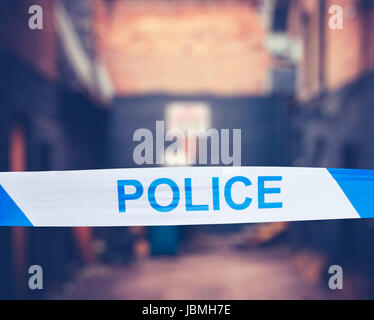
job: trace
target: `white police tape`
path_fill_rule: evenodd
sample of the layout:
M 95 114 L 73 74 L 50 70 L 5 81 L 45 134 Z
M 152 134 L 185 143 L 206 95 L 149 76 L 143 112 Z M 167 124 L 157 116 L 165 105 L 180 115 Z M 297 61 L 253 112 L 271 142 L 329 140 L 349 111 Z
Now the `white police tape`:
M 329 169 L 317 168 L 262 167 L 171 167 L 165 168 L 120 169 L 48 172 L 24 172 L 0 173 L 0 225 L 7 226 L 106 226 L 214 224 L 339 219 L 374 217 L 374 171 L 368 170 Z

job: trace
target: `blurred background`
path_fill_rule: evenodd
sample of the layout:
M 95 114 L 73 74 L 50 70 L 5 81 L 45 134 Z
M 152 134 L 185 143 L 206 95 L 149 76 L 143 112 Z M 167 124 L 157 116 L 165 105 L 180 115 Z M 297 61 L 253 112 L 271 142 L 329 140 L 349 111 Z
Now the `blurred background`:
M 339 167 L 374 169 L 374 125 L 374 37 L 370 35 L 374 28 L 374 2 L 370 0 L 139 0 L 0 0 L 0 171 L 85 169 L 137 167 L 132 158 L 134 131 L 139 128 L 155 129 L 155 120 L 163 120 L 184 127 L 195 124 L 207 128 L 242 128 L 242 165 Z M 91 228 L 0 228 L 0 298 L 61 299 L 75 298 L 152 299 L 248 299 L 374 298 L 374 254 L 371 249 L 374 238 L 374 223 L 368 220 L 210 226 Z M 344 269 L 344 291 L 328 290 L 328 267 L 336 263 Z M 33 291 L 28 288 L 28 266 L 40 264 L 44 272 L 44 289 Z M 43 30 L 32 30 L 28 28 L 29 7 L 36 4 L 43 8 Z M 329 29 L 329 7 L 338 4 L 343 8 L 343 30 Z M 185 109 L 193 110 L 192 117 L 184 122 Z

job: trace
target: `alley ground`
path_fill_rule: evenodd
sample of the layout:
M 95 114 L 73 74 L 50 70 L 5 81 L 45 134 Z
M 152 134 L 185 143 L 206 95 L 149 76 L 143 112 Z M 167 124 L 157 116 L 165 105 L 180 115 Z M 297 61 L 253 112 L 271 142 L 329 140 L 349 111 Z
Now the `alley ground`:
M 235 246 L 239 233 L 232 233 L 221 235 L 205 235 L 202 239 L 204 244 L 200 246 L 194 243 L 177 257 L 154 257 L 142 259 L 126 265 L 95 265 L 87 266 L 77 272 L 73 278 L 55 290 L 49 298 L 98 299 L 266 299 L 327 299 L 333 297 L 332 291 L 328 290 L 328 285 L 315 280 L 297 267 L 297 257 L 288 249 L 279 245 L 262 247 L 242 248 Z

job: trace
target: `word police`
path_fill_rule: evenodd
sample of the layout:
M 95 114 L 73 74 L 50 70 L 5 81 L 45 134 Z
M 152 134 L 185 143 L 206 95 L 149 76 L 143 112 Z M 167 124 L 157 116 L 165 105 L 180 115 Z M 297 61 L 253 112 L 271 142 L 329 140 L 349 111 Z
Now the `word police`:
M 219 211 L 222 203 L 220 191 L 220 177 L 212 177 L 208 192 L 204 198 L 205 200 L 209 196 L 212 201 L 212 208 L 207 204 L 193 204 L 193 194 L 204 192 L 199 186 L 199 190 L 193 191 L 191 178 L 184 178 L 184 182 L 183 186 L 178 185 L 175 181 L 169 178 L 159 178 L 152 181 L 147 187 L 147 197 L 149 205 L 157 212 L 170 212 L 177 208 L 180 203 L 181 195 L 181 190 L 184 191 L 185 199 L 185 210 L 188 211 Z M 281 194 L 281 187 L 270 187 L 265 185 L 266 182 L 279 183 L 282 181 L 282 176 L 258 176 L 256 186 L 252 186 L 252 182 L 248 177 L 242 176 L 233 176 L 224 184 L 223 191 L 223 199 L 232 210 L 243 210 L 249 207 L 252 202 L 252 197 L 246 196 L 257 189 L 257 204 L 259 209 L 282 208 L 282 202 L 272 202 L 264 197 L 269 194 Z M 145 186 L 138 180 L 132 179 L 130 180 L 117 180 L 119 212 L 126 213 L 128 201 L 136 201 L 142 198 L 144 194 Z M 170 200 L 167 204 L 158 202 L 156 195 L 156 191 L 161 185 L 166 191 Z M 235 193 L 231 191 L 236 184 Z M 239 201 L 237 198 L 244 199 Z

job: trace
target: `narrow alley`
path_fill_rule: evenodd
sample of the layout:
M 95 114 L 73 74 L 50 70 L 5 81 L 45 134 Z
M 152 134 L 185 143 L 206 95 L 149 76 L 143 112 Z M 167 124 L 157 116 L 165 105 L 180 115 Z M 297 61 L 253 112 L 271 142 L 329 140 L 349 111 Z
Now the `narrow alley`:
M 88 265 L 76 272 L 74 277 L 56 289 L 49 298 L 56 299 L 171 299 L 319 299 L 339 298 L 339 295 L 328 289 L 328 283 L 322 283 L 317 275 L 321 266 L 315 265 L 314 271 L 307 273 L 303 272 L 300 257 L 295 256 L 286 246 L 278 245 L 273 245 L 262 248 L 256 246 L 249 248 L 243 247 L 248 232 L 232 232 L 225 234 L 203 234 L 186 244 L 180 255 L 172 256 L 147 257 L 126 265 L 106 264 L 98 264 Z M 314 262 L 319 260 L 315 257 L 309 256 Z

